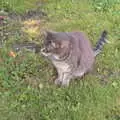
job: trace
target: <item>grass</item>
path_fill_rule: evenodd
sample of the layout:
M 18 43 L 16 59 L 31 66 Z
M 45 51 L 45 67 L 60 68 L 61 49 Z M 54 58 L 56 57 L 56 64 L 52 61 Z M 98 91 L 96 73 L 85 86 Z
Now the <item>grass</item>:
M 90 74 L 85 76 L 81 81 L 77 80 L 72 82 L 68 88 L 59 88 L 53 84 L 53 80 L 56 74 L 54 69 L 50 62 L 46 60 L 41 56 L 30 52 L 24 51 L 22 53 L 18 53 L 18 55 L 15 59 L 9 56 L 10 46 L 14 41 L 23 41 L 30 38 L 21 34 L 21 26 L 19 22 L 15 22 L 14 24 L 10 25 L 9 31 L 15 32 L 17 34 L 10 34 L 6 44 L 6 48 L 1 49 L 0 54 L 0 91 L 0 119 L 3 120 L 120 120 L 120 79 L 118 75 L 107 78 L 108 83 L 105 85 L 100 83 L 100 79 L 94 75 Z M 104 75 L 108 74 L 108 71 L 112 71 L 112 72 L 120 70 L 120 47 L 119 43 L 120 36 L 119 34 L 120 26 L 119 22 L 120 18 L 120 4 L 119 0 L 111 1 L 113 0 L 83 0 L 85 1 L 79 0 L 60 0 L 59 2 L 56 0 L 47 0 L 44 9 L 48 14 L 49 20 L 46 20 L 45 25 L 44 23 L 45 28 L 59 31 L 72 31 L 76 30 L 83 31 L 87 34 L 91 41 L 94 46 L 100 34 L 105 28 L 108 32 L 108 38 L 110 43 L 106 45 L 103 51 L 96 59 L 95 71 L 97 71 L 100 75 Z M 25 10 L 31 6 L 25 5 L 21 2 L 18 10 L 18 7 L 14 7 L 14 11 L 21 11 L 22 7 L 20 6 L 25 6 Z
M 36 6 L 36 2 L 39 0 L 33 0 L 35 1 L 31 0 L 1 0 L 0 3 L 0 9 L 3 10 L 7 11 L 8 12 L 14 12 L 21 13 L 21 14 L 25 12 L 25 11 L 29 9 L 37 7 Z

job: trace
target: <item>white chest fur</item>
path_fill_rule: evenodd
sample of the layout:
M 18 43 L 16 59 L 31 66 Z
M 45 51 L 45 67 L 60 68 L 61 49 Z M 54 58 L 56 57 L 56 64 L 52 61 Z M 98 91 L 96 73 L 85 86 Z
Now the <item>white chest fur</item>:
M 53 63 L 57 69 L 61 72 L 69 72 L 70 70 L 70 65 L 65 62 L 57 61 L 53 61 Z

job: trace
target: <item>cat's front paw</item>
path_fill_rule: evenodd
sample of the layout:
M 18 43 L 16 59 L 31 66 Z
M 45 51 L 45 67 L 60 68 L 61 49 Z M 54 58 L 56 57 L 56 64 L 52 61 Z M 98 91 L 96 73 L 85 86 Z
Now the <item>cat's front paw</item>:
M 61 86 L 64 87 L 68 87 L 69 85 L 69 80 L 64 80 L 63 82 L 62 80 Z
M 62 80 L 58 78 L 55 80 L 55 84 L 63 87 L 68 87 L 69 85 L 70 80 Z
M 57 78 L 55 81 L 56 86 L 57 85 L 61 85 L 62 81 L 61 80 Z

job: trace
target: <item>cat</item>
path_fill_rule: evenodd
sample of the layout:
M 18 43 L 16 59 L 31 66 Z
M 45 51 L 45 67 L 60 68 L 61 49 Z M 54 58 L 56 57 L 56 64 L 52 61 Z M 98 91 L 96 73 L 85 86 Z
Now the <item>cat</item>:
M 82 32 L 60 32 L 46 31 L 45 40 L 44 39 L 44 44 L 41 50 L 41 54 L 46 57 L 52 62 L 55 67 L 57 71 L 58 75 L 57 79 L 55 80 L 55 84 L 58 85 L 65 86 L 69 86 L 70 81 L 75 78 L 78 77 L 82 77 L 87 73 L 91 71 L 92 71 L 94 65 L 95 59 L 95 58 L 101 51 L 104 45 L 107 41 L 106 36 L 107 36 L 107 32 L 108 31 L 104 30 L 101 35 L 100 39 L 99 39 L 95 48 L 93 49 L 91 44 L 87 36 Z

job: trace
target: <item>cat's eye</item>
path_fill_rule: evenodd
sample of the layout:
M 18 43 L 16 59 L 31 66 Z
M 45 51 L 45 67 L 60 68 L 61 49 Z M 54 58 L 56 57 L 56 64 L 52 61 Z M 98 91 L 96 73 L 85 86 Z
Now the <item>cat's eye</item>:
M 48 42 L 50 45 L 52 41 L 50 40 Z
M 46 46 L 51 44 L 51 40 L 45 40 L 45 43 L 44 43 Z

